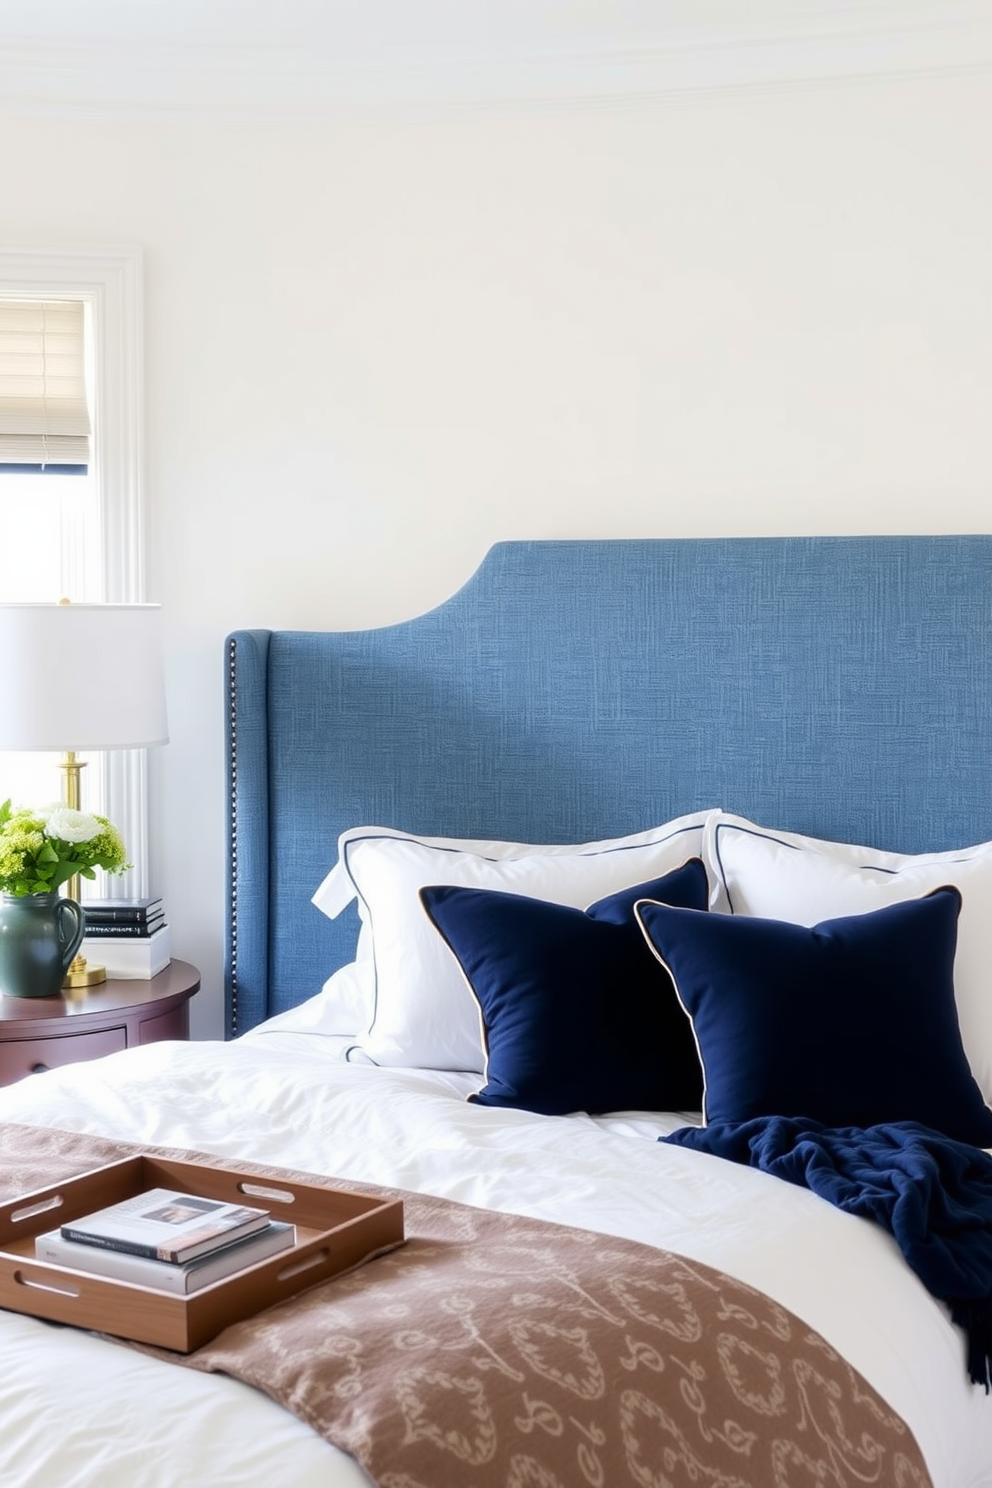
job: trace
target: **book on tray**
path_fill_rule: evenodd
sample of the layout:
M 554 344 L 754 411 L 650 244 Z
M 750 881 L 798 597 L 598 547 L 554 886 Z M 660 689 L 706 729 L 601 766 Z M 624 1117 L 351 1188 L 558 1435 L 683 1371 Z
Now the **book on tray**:
M 40 1261 L 182 1295 L 190 1294 L 292 1247 L 295 1241 L 295 1226 L 273 1220 L 267 1227 L 245 1238 L 224 1245 L 219 1249 L 185 1264 L 176 1264 L 66 1239 L 56 1230 L 37 1236 L 34 1253 Z
M 260 1208 L 201 1197 L 157 1187 L 64 1224 L 59 1232 L 63 1238 L 86 1245 L 181 1265 L 270 1226 L 270 1212 Z

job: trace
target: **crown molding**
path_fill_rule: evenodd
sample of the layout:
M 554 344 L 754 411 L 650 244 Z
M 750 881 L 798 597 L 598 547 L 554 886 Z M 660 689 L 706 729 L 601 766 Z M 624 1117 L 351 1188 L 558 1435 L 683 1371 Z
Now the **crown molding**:
M 0 111 L 21 115 L 105 119 L 299 120 L 367 113 L 433 114 L 439 111 L 613 104 L 748 89 L 992 71 L 992 4 L 899 6 L 900 24 L 892 24 L 893 9 L 878 0 L 854 8 L 834 1 L 789 16 L 789 25 L 752 32 L 737 26 L 698 36 L 676 35 L 670 40 L 628 41 L 620 28 L 584 46 L 574 30 L 561 37 L 563 44 L 515 44 L 504 36 L 502 47 L 428 48 L 396 45 L 381 54 L 339 46 L 328 31 L 317 45 L 186 41 L 0 39 Z

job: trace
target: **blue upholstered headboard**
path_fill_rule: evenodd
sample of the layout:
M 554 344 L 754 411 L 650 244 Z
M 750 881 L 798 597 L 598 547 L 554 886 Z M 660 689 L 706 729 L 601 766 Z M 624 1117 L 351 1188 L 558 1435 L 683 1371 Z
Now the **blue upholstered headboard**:
M 992 537 L 918 537 L 514 542 L 496 545 L 466 585 L 437 610 L 400 625 L 360 632 L 238 631 L 227 640 L 230 909 L 226 959 L 229 1034 L 313 995 L 334 968 L 353 958 L 358 923 L 353 910 L 331 923 L 309 901 L 334 860 L 338 832 L 353 825 L 378 824 L 443 835 L 574 842 L 632 832 L 697 807 L 720 806 L 770 825 L 902 851 L 949 849 L 992 837 Z

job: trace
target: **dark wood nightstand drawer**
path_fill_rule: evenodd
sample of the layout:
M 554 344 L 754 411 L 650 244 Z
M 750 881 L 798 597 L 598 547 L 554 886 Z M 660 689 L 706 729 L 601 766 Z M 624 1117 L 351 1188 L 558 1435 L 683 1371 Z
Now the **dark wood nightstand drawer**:
M 152 979 L 113 979 L 54 998 L 40 999 L 0 996 L 0 1086 L 10 1084 L 32 1073 L 80 1061 L 89 1061 L 120 1050 L 165 1039 L 187 1039 L 189 1035 L 189 1001 L 199 988 L 199 974 L 190 964 L 175 960 Z
M 189 1012 L 187 1002 L 182 1005 L 151 1018 L 143 1018 L 139 1026 L 138 1043 L 145 1044 L 168 1040 L 187 1040 L 189 1035 Z
M 0 1085 L 12 1083 L 29 1074 L 82 1060 L 90 1060 L 125 1048 L 127 1044 L 126 1031 L 123 1026 L 99 1031 L 39 1039 L 13 1040 L 0 1046 Z

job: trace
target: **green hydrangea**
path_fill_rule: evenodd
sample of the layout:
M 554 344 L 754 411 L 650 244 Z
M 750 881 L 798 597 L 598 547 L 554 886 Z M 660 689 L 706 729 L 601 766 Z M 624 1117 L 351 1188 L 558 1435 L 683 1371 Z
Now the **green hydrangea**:
M 129 868 L 124 843 L 118 830 L 106 817 L 78 811 L 60 804 L 38 810 L 26 808 L 13 809 L 9 798 L 0 808 L 0 892 L 19 896 L 42 892 L 53 892 L 74 875 L 92 879 L 97 868 L 113 873 L 122 873 Z

